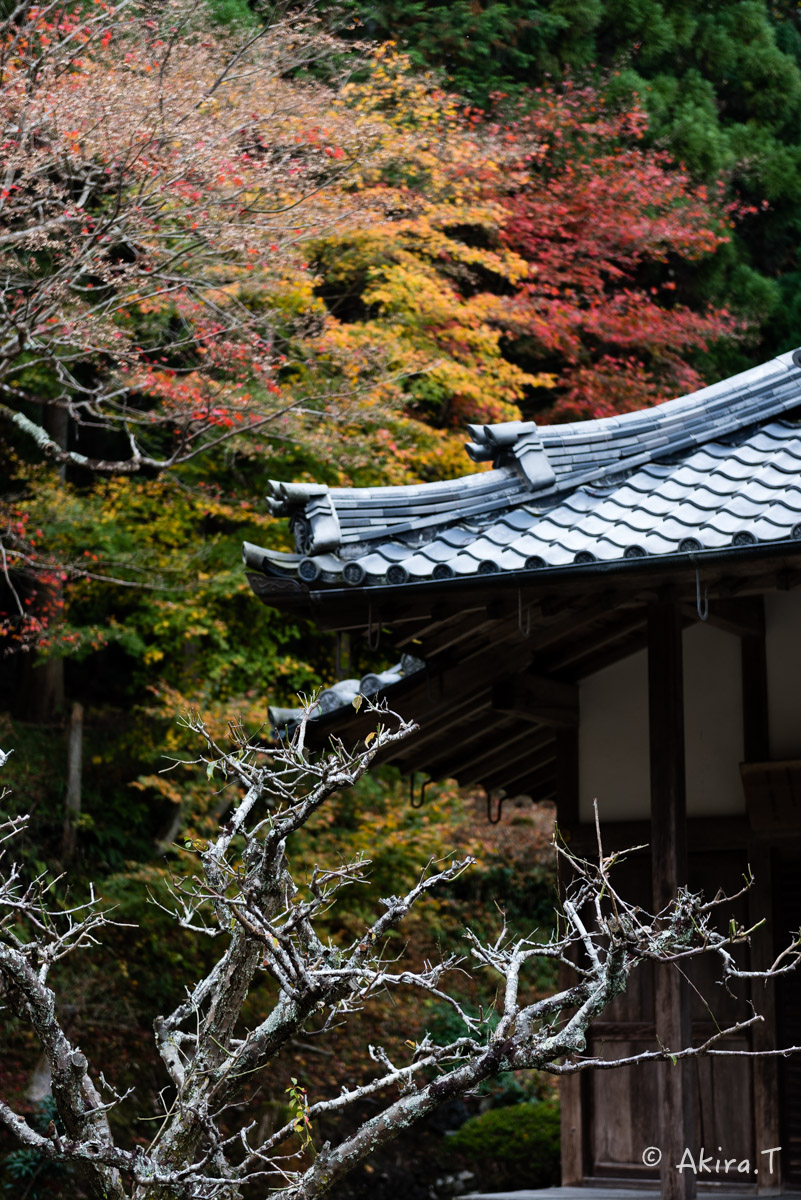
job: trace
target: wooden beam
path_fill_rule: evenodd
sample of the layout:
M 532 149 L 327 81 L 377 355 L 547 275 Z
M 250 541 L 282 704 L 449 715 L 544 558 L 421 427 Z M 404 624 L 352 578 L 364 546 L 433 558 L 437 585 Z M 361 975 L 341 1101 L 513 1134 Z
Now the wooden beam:
M 599 650 L 586 649 L 580 660 L 571 662 L 569 667 L 559 669 L 567 678 L 577 682 L 642 650 L 647 649 L 647 626 L 644 622 L 635 628 L 629 628 L 621 638 L 613 643 L 608 642 Z M 550 667 L 547 661 L 543 666 Z
M 554 779 L 555 748 L 551 746 L 529 760 L 513 766 L 499 768 L 497 772 L 482 781 L 488 793 L 503 787 L 508 797 L 527 793 Z
M 686 803 L 682 650 L 682 631 L 680 615 L 676 606 L 671 604 L 653 604 L 648 609 L 648 665 L 651 814 L 654 904 L 657 912 L 670 902 L 678 887 L 687 883 Z
M 412 735 L 392 754 L 391 761 L 408 761 L 416 766 L 417 751 L 427 741 L 438 740 L 446 726 L 454 727 L 468 717 L 491 705 L 491 685 L 497 679 L 528 667 L 532 652 L 527 645 L 522 647 L 519 640 L 509 638 L 507 642 L 479 647 L 471 654 L 462 656 L 458 662 L 429 672 L 424 668 L 393 686 L 392 705 L 403 716 L 415 720 L 421 731 Z M 358 714 L 348 706 L 310 724 L 307 740 L 310 744 L 326 745 L 332 729 L 340 736 L 364 735 L 371 726 L 364 721 L 364 709 Z
M 445 778 L 458 776 L 464 787 L 481 780 L 483 773 L 487 773 L 494 768 L 499 758 L 512 762 L 531 752 L 536 747 L 546 745 L 552 735 L 550 729 L 536 733 L 528 723 L 516 723 L 508 729 L 504 726 L 500 731 L 497 727 L 488 737 L 486 730 L 474 739 L 469 747 L 463 744 L 450 746 L 447 752 L 429 768 L 434 778 Z
M 485 613 L 485 605 L 469 607 L 455 614 L 447 610 L 441 603 L 432 607 L 429 620 L 411 633 L 396 641 L 396 646 L 400 649 L 407 649 L 413 641 L 427 639 L 441 631 L 466 626 L 475 627 L 479 620 Z
M 743 850 L 748 846 L 750 834 L 747 820 L 743 817 L 697 817 L 688 820 L 688 842 L 693 854 L 716 850 Z M 603 834 L 604 848 L 607 853 L 622 851 L 634 846 L 647 846 L 643 853 L 650 853 L 651 825 L 648 820 L 610 821 L 603 823 Z M 594 823 L 584 821 L 574 828 L 571 846 L 579 854 L 587 856 L 597 849 L 597 838 Z
M 526 672 L 500 680 L 493 687 L 493 707 L 498 711 L 540 724 L 572 727 L 578 723 L 579 706 L 578 689 L 574 684 L 564 683 L 547 676 Z
M 645 628 L 646 614 L 643 607 L 632 609 L 628 606 L 611 614 L 612 620 L 608 620 L 598 629 L 589 634 L 584 638 L 568 637 L 564 645 L 560 646 L 546 658 L 543 664 L 546 670 L 562 672 L 569 668 L 569 674 L 580 677 L 590 672 L 583 668 L 583 661 L 623 640 L 636 631 Z
M 419 762 L 427 747 L 442 740 L 443 734 L 449 734 L 451 730 L 465 726 L 485 712 L 491 713 L 491 690 L 485 689 L 482 693 L 471 694 L 460 702 L 447 695 L 439 705 L 424 704 L 419 696 L 404 702 L 403 709 L 420 725 L 420 729 L 399 745 L 393 761 L 403 762 L 407 760 Z M 439 755 L 439 750 L 435 747 L 431 753 Z
M 651 604 L 648 610 L 648 668 L 652 870 L 653 904 L 657 913 L 669 904 L 679 886 L 687 884 L 686 801 L 681 613 L 675 603 Z M 692 1172 L 675 1170 L 686 1147 L 694 1143 L 694 1097 L 689 1064 L 682 1060 L 675 1064 L 668 1062 L 659 1064 L 659 1094 L 662 1161 L 661 1170 L 661 1200 L 692 1200 L 695 1194 L 695 1177 Z M 672 963 L 655 965 L 655 1026 L 662 1046 L 674 1051 L 691 1045 L 689 989 L 682 975 Z
M 464 787 L 480 784 L 490 791 L 505 785 L 504 780 L 517 778 L 528 771 L 533 767 L 552 762 L 555 756 L 555 749 L 551 730 L 544 735 L 532 737 L 528 745 L 522 749 L 518 748 L 514 753 L 486 764 L 481 769 L 473 768 L 469 773 L 459 777 Z
M 428 661 L 465 642 L 470 647 L 476 646 L 489 635 L 493 635 L 502 629 L 505 635 L 509 633 L 512 627 L 509 606 L 497 600 L 479 607 L 464 609 L 424 631 L 416 633 L 424 649 L 424 655 Z
M 598 623 L 615 607 L 621 597 L 615 593 L 609 591 L 596 594 L 589 600 L 581 600 L 573 607 L 557 609 L 558 614 L 552 622 L 543 622 L 537 629 L 532 631 L 530 643 L 535 651 L 540 652 L 564 639 L 575 639 L 579 630 Z
M 791 590 L 801 584 L 801 572 L 787 567 L 777 572 L 776 581 L 776 586 L 777 590 Z
M 741 638 L 741 673 L 744 759 L 748 763 L 764 763 L 770 759 L 767 666 L 763 597 L 755 597 L 752 602 L 758 610 L 758 628 Z M 772 904 L 772 864 L 770 847 L 753 837 L 749 846 L 749 863 L 755 882 L 748 895 L 749 923 L 755 928 L 749 941 L 751 970 L 767 970 L 774 959 Z M 757 1057 L 753 1060 L 752 1075 L 754 1126 L 754 1144 L 760 1148 L 780 1145 L 780 1125 L 778 1064 L 773 1057 Z M 752 1048 L 757 1051 L 776 1049 L 776 1006 L 775 983 L 752 980 L 751 999 L 755 1009 L 764 1018 L 752 1028 Z M 766 1178 L 760 1173 L 759 1191 L 780 1189 L 781 1185 L 781 1155 L 774 1162 L 776 1173 Z

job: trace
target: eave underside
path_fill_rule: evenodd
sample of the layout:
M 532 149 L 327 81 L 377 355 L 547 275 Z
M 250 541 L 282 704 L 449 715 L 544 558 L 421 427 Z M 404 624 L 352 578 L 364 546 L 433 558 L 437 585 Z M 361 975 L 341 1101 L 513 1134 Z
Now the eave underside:
M 254 575 L 250 582 L 264 603 L 306 614 L 322 629 L 368 638 L 376 662 L 409 653 L 425 661 L 427 667 L 380 693 L 391 707 L 420 726 L 389 760 L 405 773 L 420 772 L 435 780 L 454 778 L 461 784 L 542 800 L 555 797 L 566 754 L 575 756 L 579 680 L 646 647 L 649 604 L 671 602 L 680 605 L 685 626 L 700 620 L 706 604 L 709 623 L 743 636 L 763 631 L 762 594 L 801 585 L 801 543 L 786 543 L 779 547 L 753 547 L 720 558 L 626 564 L 624 569 L 603 572 L 585 568 L 559 573 L 519 573 L 470 582 L 453 581 L 411 589 L 376 588 L 313 592 L 298 586 L 275 591 L 276 580 Z M 322 746 L 333 733 L 347 741 L 365 736 L 376 718 L 347 706 L 311 722 L 307 737 Z

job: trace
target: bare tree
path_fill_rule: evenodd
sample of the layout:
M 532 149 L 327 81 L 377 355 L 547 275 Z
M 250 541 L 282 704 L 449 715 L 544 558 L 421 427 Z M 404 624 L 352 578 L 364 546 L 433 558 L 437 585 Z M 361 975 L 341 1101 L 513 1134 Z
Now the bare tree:
M 285 18 L 278 10 L 245 35 L 211 26 L 187 0 L 145 6 L 129 0 L 95 6 L 22 0 L 0 23 L 0 121 L 4 143 L 0 188 L 0 418 L 9 421 L 58 462 L 110 473 L 162 468 L 191 459 L 210 444 L 232 437 L 239 427 L 260 428 L 305 402 L 300 393 L 282 404 L 274 384 L 287 349 L 276 346 L 278 284 L 289 287 L 304 275 L 302 243 L 344 212 L 335 184 L 371 142 L 370 122 L 360 126 L 334 104 L 337 88 L 299 80 L 302 71 L 343 53 L 303 6 Z M 119 432 L 112 454 L 92 457 L 64 444 L 57 420 L 36 422 L 24 407 L 42 405 L 80 428 Z
M 700 1047 L 666 1046 L 613 1061 L 585 1054 L 590 1025 L 627 986 L 631 973 L 647 961 L 683 963 L 704 953 L 718 956 L 721 981 L 780 975 L 796 967 L 801 951 L 796 940 L 766 973 L 745 971 L 736 965 L 735 951 L 750 933 L 732 921 L 723 935 L 714 926 L 715 911 L 736 897 L 718 895 L 711 901 L 683 889 L 663 912 L 651 916 L 618 895 L 610 876 L 618 856 L 605 857 L 599 838 L 597 862 L 582 861 L 557 845 L 572 874 L 553 936 L 510 937 L 504 927 L 490 945 L 467 929 L 465 956 L 409 970 L 388 954 L 387 936 L 428 892 L 451 882 L 471 865 L 470 858 L 428 864 L 408 893 L 381 898 L 380 911 L 348 946 L 335 946 L 319 935 L 320 918 L 349 883 L 369 880 L 368 861 L 316 867 L 307 881 L 294 880 L 287 855 L 294 835 L 321 810 L 332 793 L 352 786 L 382 752 L 416 727 L 382 708 L 375 708 L 378 728 L 353 752 L 336 741 L 318 758 L 305 747 L 306 718 L 279 750 L 268 750 L 233 726 L 229 747 L 220 746 L 195 714 L 187 722 L 205 742 L 199 763 L 230 792 L 230 810 L 216 837 L 196 849 L 198 870 L 173 886 L 174 916 L 181 926 L 219 939 L 221 950 L 210 973 L 187 988 L 182 1004 L 154 1021 L 155 1038 L 171 1089 L 149 1148 L 121 1146 L 112 1134 L 107 1114 L 125 1101 L 65 1034 L 48 973 L 64 956 L 92 945 L 111 920 L 94 900 L 65 908 L 47 878 L 30 879 L 4 855 L 0 902 L 0 979 L 6 1003 L 34 1032 L 48 1060 L 61 1129 L 42 1135 L 5 1101 L 0 1102 L 0 1120 L 19 1143 L 46 1158 L 76 1164 L 91 1196 L 124 1200 L 238 1200 L 254 1182 L 285 1200 L 308 1200 L 323 1195 L 363 1159 L 444 1103 L 471 1091 L 502 1071 L 538 1069 L 558 1075 L 634 1063 L 728 1053 L 723 1040 L 761 1020 L 757 1013 L 718 1031 Z M 457 1011 L 464 1034 L 442 1043 L 426 1033 L 399 1063 L 382 1046 L 369 1046 L 375 1078 L 311 1103 L 299 1089 L 289 1123 L 260 1139 L 255 1122 L 229 1131 L 226 1119 L 251 1076 L 292 1053 L 294 1042 L 311 1025 L 323 1033 L 345 1013 L 359 1011 L 382 991 L 410 987 Z M 497 977 L 496 1004 L 478 1017 L 466 1010 L 448 984 L 448 975 L 468 963 Z M 286 1142 L 299 1130 L 304 1149 L 312 1138 L 319 1116 L 351 1113 L 351 1126 L 338 1143 L 318 1145 L 312 1162 L 301 1148 L 287 1153 Z M 576 973 L 573 985 L 537 999 L 530 969 L 542 958 L 566 964 Z M 241 1014 L 248 991 L 261 975 L 271 977 L 274 1003 L 255 1027 L 243 1028 Z M 27 823 L 22 816 L 5 821 L 2 837 L 12 839 Z M 363 1119 L 359 1102 L 377 1102 L 376 1115 Z
M 342 90 L 362 52 L 329 36 L 309 5 L 272 6 L 251 30 L 232 30 L 213 25 L 194 0 L 117 1 L 20 0 L 0 8 L 0 426 L 31 456 L 66 470 L 102 475 L 162 472 L 242 437 L 301 441 L 309 424 L 340 422 L 356 410 L 383 368 L 369 347 L 358 360 L 365 370 L 355 381 L 356 358 L 320 341 L 326 315 L 298 298 L 313 291 L 309 241 L 350 216 L 354 203 L 342 186 L 380 142 L 377 121 L 341 103 Z M 11 631 L 14 645 L 32 646 L 53 618 L 64 580 L 87 575 L 86 563 L 64 562 L 26 528 L 25 484 L 0 489 L 0 578 L 10 616 L 0 615 L 0 636 Z M 100 577 L 128 586 L 140 585 L 139 575 L 105 567 Z M 38 604 L 26 607 L 26 581 L 34 583 Z

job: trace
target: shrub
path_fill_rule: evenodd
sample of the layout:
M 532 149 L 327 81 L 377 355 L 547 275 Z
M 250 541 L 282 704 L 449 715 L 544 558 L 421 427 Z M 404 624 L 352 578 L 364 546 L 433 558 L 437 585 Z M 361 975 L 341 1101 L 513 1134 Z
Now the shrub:
M 538 1188 L 556 1185 L 560 1182 L 560 1133 L 559 1108 L 556 1103 L 525 1103 L 493 1109 L 469 1119 L 449 1140 L 450 1146 L 476 1175 L 476 1190 L 519 1187 Z

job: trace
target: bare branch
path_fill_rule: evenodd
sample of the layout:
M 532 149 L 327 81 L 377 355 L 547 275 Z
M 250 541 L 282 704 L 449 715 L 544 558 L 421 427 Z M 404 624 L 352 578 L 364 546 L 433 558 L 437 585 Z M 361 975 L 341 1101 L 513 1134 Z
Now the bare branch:
M 651 915 L 618 894 L 613 871 L 624 855 L 605 856 L 598 824 L 598 862 L 575 858 L 564 845 L 557 847 L 572 874 L 554 933 L 512 936 L 504 921 L 491 942 L 466 930 L 467 958 L 451 955 L 413 970 L 389 950 L 387 937 L 434 888 L 446 887 L 471 865 L 469 857 L 428 863 L 408 890 L 380 899 L 380 909 L 346 945 L 334 945 L 321 934 L 320 919 L 352 884 L 369 882 L 371 864 L 365 859 L 314 868 L 308 880 L 294 879 L 286 847 L 337 790 L 355 785 L 377 756 L 416 728 L 381 705 L 364 704 L 378 724 L 374 736 L 352 749 L 336 741 L 318 757 L 305 744 L 313 697 L 290 741 L 269 748 L 234 724 L 224 745 L 195 712 L 183 718 L 203 747 L 192 765 L 221 780 L 230 797 L 230 813 L 213 838 L 194 852 L 195 872 L 172 879 L 172 914 L 186 928 L 214 933 L 221 949 L 209 974 L 188 987 L 183 1002 L 154 1021 L 155 1040 L 170 1084 L 147 1151 L 117 1146 L 109 1127 L 107 1112 L 127 1099 L 100 1080 L 111 1100 L 101 1101 L 84 1056 L 60 1026 L 47 972 L 65 954 L 90 947 L 110 919 L 94 903 L 56 903 L 57 880 L 31 879 L 0 850 L 0 980 L 15 1014 L 33 1030 L 51 1065 L 54 1096 L 64 1133 L 44 1138 L 7 1104 L 0 1107 L 0 1120 L 17 1142 L 53 1161 L 76 1162 L 94 1194 L 121 1200 L 235 1200 L 246 1184 L 265 1184 L 282 1200 L 314 1200 L 401 1130 L 504 1070 L 543 1070 L 557 1076 L 704 1055 L 764 1056 L 798 1053 L 797 1046 L 768 1051 L 727 1048 L 726 1038 L 743 1038 L 762 1018 L 755 1012 L 718 1029 L 701 1046 L 662 1046 L 610 1060 L 586 1052 L 592 1024 L 627 987 L 632 973 L 646 961 L 674 964 L 705 954 L 717 956 L 721 981 L 775 977 L 796 967 L 801 951 L 797 937 L 767 972 L 745 971 L 734 957 L 752 932 L 732 922 L 720 933 L 713 918 L 732 899 L 721 893 L 710 902 L 684 888 L 661 913 Z M 228 1132 L 222 1121 L 253 1076 L 292 1051 L 309 1026 L 324 1035 L 344 1013 L 358 1012 L 389 988 L 418 992 L 456 1012 L 465 1034 L 440 1043 L 427 1033 L 398 1061 L 380 1044 L 369 1047 L 373 1075 L 336 1095 L 310 1099 L 301 1088 L 296 1097 L 307 1139 L 319 1117 L 336 1112 L 351 1123 L 337 1145 L 323 1145 L 310 1165 L 297 1154 L 283 1155 L 285 1141 L 298 1129 L 298 1115 L 259 1141 L 252 1124 Z M 476 1017 L 461 1001 L 451 979 L 469 962 L 497 978 L 497 1003 Z M 571 966 L 576 982 L 552 995 L 537 994 L 533 967 L 542 958 Z M 271 981 L 266 1013 L 255 1026 L 242 1032 L 240 1019 L 248 991 L 265 974 Z M 25 829 L 25 818 L 12 818 L 0 827 L 0 843 Z M 367 1120 L 356 1115 L 366 1099 L 376 1108 Z

